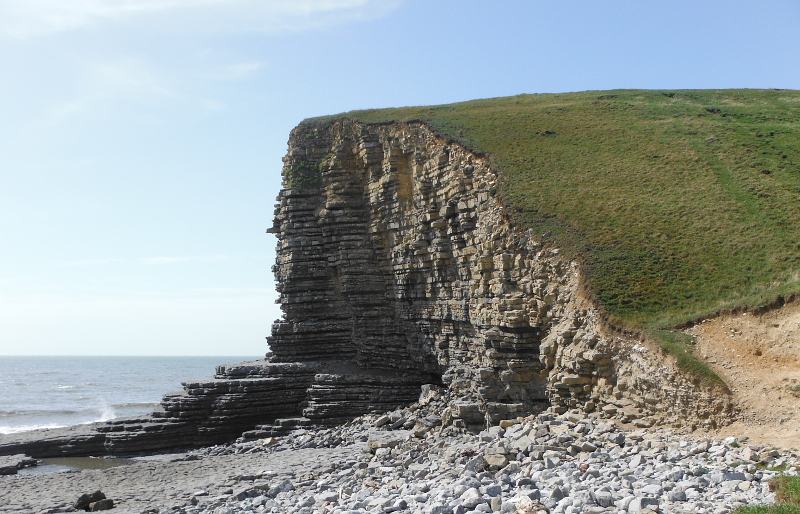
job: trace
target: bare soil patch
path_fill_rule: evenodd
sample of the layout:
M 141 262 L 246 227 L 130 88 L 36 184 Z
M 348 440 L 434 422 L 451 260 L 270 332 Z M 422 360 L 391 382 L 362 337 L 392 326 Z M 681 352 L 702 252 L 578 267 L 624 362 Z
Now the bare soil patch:
M 800 301 L 763 314 L 744 313 L 724 316 L 703 322 L 685 331 L 696 337 L 696 355 L 703 360 L 728 384 L 741 410 L 738 422 L 714 432 L 713 437 L 747 437 L 754 443 L 786 448 L 800 449 Z

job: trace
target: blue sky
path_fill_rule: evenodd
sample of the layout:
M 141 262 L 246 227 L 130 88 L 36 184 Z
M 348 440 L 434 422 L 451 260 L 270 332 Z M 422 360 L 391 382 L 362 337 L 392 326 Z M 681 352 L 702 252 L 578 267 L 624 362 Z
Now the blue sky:
M 280 316 L 271 271 L 276 240 L 264 232 L 270 224 L 289 130 L 306 117 L 364 108 L 432 104 L 517 94 L 627 88 L 800 88 L 800 4 L 794 0 L 637 2 L 631 1 L 309 0 L 0 0 L 0 313 L 0 354 L 220 355 L 263 355 L 271 322 Z

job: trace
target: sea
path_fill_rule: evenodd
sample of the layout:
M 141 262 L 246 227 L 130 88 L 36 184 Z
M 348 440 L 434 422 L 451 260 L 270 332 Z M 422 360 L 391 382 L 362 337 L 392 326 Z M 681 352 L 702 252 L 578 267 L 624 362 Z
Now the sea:
M 84 424 L 116 418 L 143 415 L 153 411 L 164 394 L 182 390 L 181 382 L 213 377 L 217 365 L 261 358 L 252 356 L 151 357 L 141 356 L 128 357 L 110 356 L 0 356 L 0 434 L 9 434 L 45 428 L 54 428 Z

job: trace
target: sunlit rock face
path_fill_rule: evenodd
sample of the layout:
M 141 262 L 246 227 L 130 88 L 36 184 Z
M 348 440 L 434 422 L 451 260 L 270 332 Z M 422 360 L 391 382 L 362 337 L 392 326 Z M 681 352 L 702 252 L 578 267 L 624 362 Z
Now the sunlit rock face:
M 351 363 L 364 375 L 377 379 L 386 372 L 444 384 L 460 398 L 450 415 L 475 422 L 530 412 L 548 404 L 560 412 L 574 407 L 645 424 L 693 418 L 699 421 L 725 418 L 730 409 L 726 399 L 715 400 L 711 393 L 691 383 L 652 347 L 623 338 L 606 329 L 601 317 L 583 290 L 580 266 L 561 257 L 555 247 L 544 245 L 538 235 L 513 228 L 503 205 L 496 198 L 497 179 L 488 159 L 438 136 L 421 123 L 365 125 L 342 119 L 326 125 L 302 124 L 292 132 L 284 165 L 284 189 L 279 196 L 273 231 L 279 238 L 276 273 L 284 317 L 275 324 L 269 343 L 274 353 L 273 362 L 332 360 Z M 304 413 L 313 417 L 316 402 L 311 400 Z

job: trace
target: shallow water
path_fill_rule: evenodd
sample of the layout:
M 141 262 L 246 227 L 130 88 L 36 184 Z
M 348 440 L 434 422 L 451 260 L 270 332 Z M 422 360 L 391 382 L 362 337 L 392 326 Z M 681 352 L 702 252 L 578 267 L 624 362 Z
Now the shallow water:
M 88 469 L 106 469 L 119 466 L 131 464 L 133 460 L 125 458 L 106 458 L 84 457 L 61 457 L 53 458 L 41 459 L 38 465 L 20 470 L 17 474 L 24 475 L 32 475 L 83 470 Z

